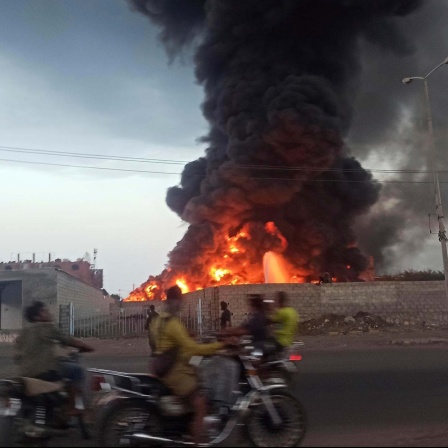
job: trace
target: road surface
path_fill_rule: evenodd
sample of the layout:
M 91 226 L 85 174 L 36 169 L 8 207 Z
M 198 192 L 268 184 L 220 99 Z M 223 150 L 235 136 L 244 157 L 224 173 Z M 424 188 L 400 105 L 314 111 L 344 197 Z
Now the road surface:
M 448 446 L 448 348 L 436 346 L 398 347 L 384 347 L 324 349 L 303 349 L 303 361 L 298 363 L 300 371 L 292 385 L 292 392 L 303 402 L 308 414 L 308 432 L 302 446 Z M 132 351 L 111 353 L 100 352 L 86 356 L 84 362 L 91 367 L 131 371 L 146 371 L 146 357 Z M 75 431 L 69 439 L 59 439 L 51 446 L 91 446 L 78 440 Z M 0 373 L 11 366 L 10 351 L 0 348 L 1 362 Z

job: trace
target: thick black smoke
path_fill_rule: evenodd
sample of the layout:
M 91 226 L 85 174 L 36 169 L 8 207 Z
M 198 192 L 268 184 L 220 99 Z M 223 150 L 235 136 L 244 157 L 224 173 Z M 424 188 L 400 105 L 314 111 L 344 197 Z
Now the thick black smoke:
M 448 14 L 448 3 L 435 0 L 426 0 L 418 11 L 399 23 L 400 30 L 413 38 L 413 50 L 397 55 L 372 42 L 362 42 L 362 61 L 363 69 L 360 93 L 355 104 L 356 113 L 348 140 L 354 154 L 371 167 L 406 170 L 427 169 L 427 125 L 424 105 L 423 84 L 418 81 L 404 87 L 400 82 L 403 77 L 425 75 L 448 56 L 448 29 L 446 25 Z M 438 269 L 442 266 L 440 248 L 436 235 L 429 234 L 427 213 L 434 213 L 434 198 L 431 185 L 407 182 L 431 180 L 430 176 L 401 173 L 388 175 L 374 172 L 378 180 L 406 182 L 402 183 L 385 183 L 382 189 L 380 200 L 356 225 L 356 231 L 364 251 L 374 256 L 376 266 L 383 272 L 394 272 L 411 268 L 424 269 L 429 268 Z M 431 101 L 437 147 L 437 168 L 446 172 L 448 164 L 446 121 L 446 112 L 448 105 L 448 66 L 443 66 L 429 78 Z M 442 182 L 442 200 L 448 198 L 448 190 Z M 432 217 L 432 230 L 437 231 L 436 220 Z M 448 180 L 446 174 L 440 173 L 441 182 Z M 388 164 L 380 164 L 384 159 Z
M 255 226 L 272 220 L 289 242 L 284 254 L 293 267 L 310 278 L 326 270 L 341 279 L 355 280 L 366 267 L 366 259 L 357 248 L 353 225 L 357 217 L 368 212 L 379 196 L 379 186 L 372 177 L 349 152 L 344 142 L 351 128 L 361 71 L 361 45 L 372 45 L 397 56 L 410 54 L 413 50 L 400 28 L 400 22 L 420 7 L 421 0 L 130 0 L 137 10 L 147 15 L 161 30 L 161 36 L 171 56 L 188 42 L 197 45 L 195 56 L 196 74 L 205 91 L 203 112 L 210 125 L 210 132 L 202 139 L 209 144 L 205 156 L 186 165 L 179 186 L 169 189 L 166 204 L 191 226 L 169 256 L 170 273 L 185 275 L 193 285 L 202 286 L 208 283 L 208 271 L 225 238 L 233 235 L 245 225 Z M 263 244 L 261 235 L 252 245 L 261 245 L 249 262 L 261 264 L 262 252 L 272 249 Z

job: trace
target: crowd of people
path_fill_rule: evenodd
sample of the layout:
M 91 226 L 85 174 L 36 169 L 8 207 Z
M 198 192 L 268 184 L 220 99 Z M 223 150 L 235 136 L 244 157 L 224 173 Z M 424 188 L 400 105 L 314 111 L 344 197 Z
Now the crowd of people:
M 208 409 L 208 400 L 202 389 L 197 370 L 189 361 L 195 356 L 213 356 L 224 348 L 236 346 L 240 336 L 251 336 L 254 348 L 265 354 L 281 351 L 293 343 L 298 323 L 298 315 L 294 308 L 288 306 L 288 298 L 284 292 L 278 292 L 274 300 L 267 301 L 263 295 L 256 294 L 248 295 L 249 317 L 239 326 L 232 326 L 232 315 L 226 302 L 220 302 L 221 309 L 219 342 L 201 344 L 196 342 L 178 317 L 182 302 L 182 292 L 178 286 L 173 286 L 167 290 L 164 310 L 158 313 L 153 305 L 150 306 L 145 328 L 148 332 L 151 353 L 149 365 L 150 373 L 156 375 L 173 393 L 192 404 L 195 414 L 192 425 L 191 432 L 193 443 L 199 444 L 203 428 L 203 421 Z M 58 381 L 64 378 L 70 379 L 71 413 L 77 414 L 74 398 L 83 388 L 84 372 L 80 365 L 59 364 L 55 353 L 55 343 L 60 343 L 87 352 L 93 351 L 92 347 L 80 340 L 66 335 L 57 329 L 53 323 L 53 317 L 44 302 L 35 302 L 25 310 L 25 318 L 29 323 L 17 340 L 18 354 L 17 358 L 22 376 L 36 378 L 47 381 Z

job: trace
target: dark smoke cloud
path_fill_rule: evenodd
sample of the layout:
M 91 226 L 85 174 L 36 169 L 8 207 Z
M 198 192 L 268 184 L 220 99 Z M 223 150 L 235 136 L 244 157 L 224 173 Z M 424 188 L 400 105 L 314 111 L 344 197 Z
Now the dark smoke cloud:
M 448 3 L 429 0 L 424 2 L 419 11 L 398 24 L 401 33 L 413 37 L 411 52 L 397 55 L 369 42 L 362 42 L 362 56 L 363 73 L 360 93 L 355 104 L 356 113 L 349 137 L 349 142 L 355 155 L 363 160 L 376 154 L 376 160 L 394 160 L 393 167 L 404 170 L 427 169 L 427 126 L 422 83 L 416 82 L 408 86 L 403 86 L 400 81 L 406 76 L 424 76 L 448 55 L 448 29 L 445 24 L 448 13 Z M 437 237 L 429 234 L 427 213 L 434 213 L 434 199 L 431 186 L 422 184 L 384 184 L 379 203 L 357 223 L 356 229 L 361 245 L 365 252 L 373 255 L 377 266 L 381 272 L 391 272 L 408 268 L 413 259 L 428 247 L 429 240 Z M 442 67 L 429 80 L 436 139 L 438 144 L 437 164 L 439 169 L 446 170 L 448 165 L 448 154 L 444 149 L 447 141 L 446 122 L 446 112 L 448 105 L 448 91 L 446 87 L 447 67 Z M 390 176 L 375 174 L 378 179 L 403 181 L 426 180 L 431 178 L 407 174 Z M 407 126 L 401 126 L 404 114 L 410 117 Z M 442 184 L 442 198 L 446 198 L 448 193 L 446 187 Z M 447 175 L 441 174 L 440 181 L 447 181 Z M 420 268 L 434 267 L 439 268 L 441 264 L 436 266 L 426 265 Z M 433 221 L 433 231 L 437 227 Z
M 260 225 L 273 220 L 289 243 L 284 253 L 288 261 L 297 269 L 311 276 L 326 270 L 342 279 L 355 280 L 368 263 L 357 247 L 353 222 L 378 201 L 380 187 L 351 154 L 344 141 L 348 136 L 354 148 L 353 154 L 366 158 L 370 152 L 369 142 L 382 143 L 396 123 L 402 107 L 412 105 L 412 99 L 404 100 L 402 105 L 393 100 L 393 95 L 370 106 L 363 91 L 362 67 L 369 66 L 373 73 L 382 73 L 375 65 L 383 54 L 395 62 L 410 60 L 415 49 L 403 25 L 422 4 L 421 0 L 190 0 L 131 0 L 134 7 L 149 17 L 161 30 L 161 38 L 171 55 L 193 41 L 197 46 L 195 55 L 196 77 L 206 90 L 203 111 L 211 129 L 203 139 L 208 145 L 205 156 L 185 166 L 180 186 L 169 189 L 167 199 L 168 206 L 191 225 L 185 235 L 169 255 L 169 273 L 186 275 L 193 284 L 204 286 L 208 280 L 208 268 L 222 249 L 222 240 L 248 225 L 253 236 L 246 255 L 252 263 L 260 264 L 264 251 L 276 249 L 276 240 L 267 238 Z M 362 120 L 356 119 L 353 129 L 354 105 L 367 109 Z M 394 243 L 393 224 L 380 247 Z M 368 125 L 373 110 L 378 112 L 385 103 L 387 110 Z M 362 49 L 377 51 L 377 56 L 371 62 Z M 364 219 L 364 225 L 367 229 L 375 221 Z M 300 167 L 300 170 L 288 170 L 283 167 Z
M 182 46 L 189 44 L 202 29 L 204 18 L 204 0 L 149 0 L 128 0 L 135 10 L 146 15 L 157 25 L 161 26 L 160 38 L 165 45 L 170 56 L 174 56 Z

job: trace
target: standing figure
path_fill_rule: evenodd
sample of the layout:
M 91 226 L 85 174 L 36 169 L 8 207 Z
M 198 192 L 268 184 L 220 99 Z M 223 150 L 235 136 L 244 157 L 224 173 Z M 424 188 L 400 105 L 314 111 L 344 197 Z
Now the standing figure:
M 220 326 L 221 330 L 225 330 L 227 327 L 231 327 L 231 313 L 228 308 L 228 304 L 226 302 L 222 301 L 221 301 L 220 305 L 222 311 L 220 319 Z
M 149 312 L 148 310 L 147 317 L 144 328 L 146 330 L 148 330 L 149 326 L 151 321 L 154 317 L 159 316 L 159 312 L 158 314 L 155 310 L 155 306 L 154 305 L 150 305 Z
M 152 350 L 154 350 L 154 348 L 151 344 L 151 340 L 149 332 L 149 327 L 152 320 L 160 314 L 155 311 L 155 307 L 154 305 L 150 305 L 149 311 L 147 312 L 147 316 L 144 328 L 148 333 L 148 338 L 149 344 Z

